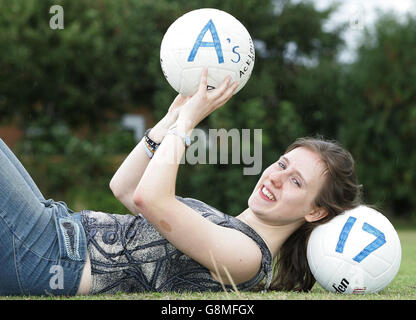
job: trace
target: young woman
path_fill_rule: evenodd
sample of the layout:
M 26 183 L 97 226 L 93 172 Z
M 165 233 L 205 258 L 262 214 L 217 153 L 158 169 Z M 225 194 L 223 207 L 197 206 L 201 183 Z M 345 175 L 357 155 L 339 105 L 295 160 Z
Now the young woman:
M 198 200 L 175 195 L 175 186 L 178 167 L 192 129 L 207 116 L 230 99 L 237 85 L 227 78 L 216 90 L 206 91 L 207 70 L 203 71 L 198 92 L 191 98 L 177 97 L 164 117 L 129 154 L 110 182 L 110 188 L 118 199 L 131 211 L 133 215 L 121 215 L 90 211 L 74 213 L 63 203 L 45 199 L 19 162 L 5 145 L 1 143 L 0 164 L 0 263 L 4 271 L 0 275 L 0 294 L 61 294 L 65 295 L 147 291 L 197 291 L 230 289 L 234 283 L 239 290 L 270 289 L 308 291 L 315 283 L 306 262 L 306 247 L 309 234 L 316 225 L 327 221 L 337 214 L 356 206 L 359 192 L 355 176 L 353 159 L 348 152 L 333 142 L 307 138 L 296 140 L 280 158 L 263 172 L 248 201 L 248 208 L 236 217 L 229 216 Z

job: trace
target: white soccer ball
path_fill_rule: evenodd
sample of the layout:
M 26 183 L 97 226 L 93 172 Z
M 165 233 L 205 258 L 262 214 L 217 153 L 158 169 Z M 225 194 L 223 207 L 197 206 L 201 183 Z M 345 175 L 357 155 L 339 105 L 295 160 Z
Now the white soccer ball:
M 393 279 L 399 270 L 401 259 L 401 245 L 397 232 L 387 218 L 379 212 L 369 207 L 363 205 L 338 215 L 328 222 L 315 228 L 310 236 L 307 248 L 307 257 L 310 270 L 319 284 L 328 291 L 349 294 L 375 293 L 386 287 Z
M 176 20 L 167 30 L 162 41 L 160 51 L 160 61 L 163 74 L 171 86 L 178 92 L 186 96 L 192 95 L 197 91 L 203 67 L 208 67 L 207 85 L 208 89 L 213 89 L 219 86 L 226 76 L 230 75 L 233 81 L 238 81 L 239 85 L 234 93 L 242 89 L 250 77 L 254 66 L 255 56 L 254 44 L 248 31 L 235 17 L 221 10 L 208 8 L 204 8 L 188 12 Z

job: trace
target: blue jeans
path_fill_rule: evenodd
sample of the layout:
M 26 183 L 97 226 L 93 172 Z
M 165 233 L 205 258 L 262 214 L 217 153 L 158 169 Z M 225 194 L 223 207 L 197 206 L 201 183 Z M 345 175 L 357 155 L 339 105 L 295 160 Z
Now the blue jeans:
M 75 295 L 77 292 L 86 258 L 86 238 L 81 222 L 81 217 L 79 213 L 74 213 L 62 202 L 56 202 L 50 199 L 46 200 L 26 170 L 5 143 L 0 138 L 0 295 Z

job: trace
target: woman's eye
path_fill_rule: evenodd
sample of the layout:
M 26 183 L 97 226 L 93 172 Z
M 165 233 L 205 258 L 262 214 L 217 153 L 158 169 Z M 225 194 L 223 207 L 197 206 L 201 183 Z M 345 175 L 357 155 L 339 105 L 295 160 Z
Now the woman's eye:
M 300 189 L 301 185 L 300 182 L 296 179 L 298 178 L 293 178 L 292 180 Z
M 286 167 L 285 163 L 284 163 L 280 161 L 278 161 L 278 165 L 283 169 L 284 169 L 285 171 Z

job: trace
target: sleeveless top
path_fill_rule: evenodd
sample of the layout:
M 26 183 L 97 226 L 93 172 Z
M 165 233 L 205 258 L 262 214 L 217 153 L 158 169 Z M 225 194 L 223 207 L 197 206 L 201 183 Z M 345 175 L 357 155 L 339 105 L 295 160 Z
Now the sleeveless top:
M 213 278 L 209 270 L 177 249 L 160 234 L 141 214 L 132 215 L 111 214 L 85 210 L 81 211 L 82 221 L 87 240 L 87 248 L 89 253 L 91 264 L 92 281 L 91 294 L 106 293 L 156 291 L 160 292 L 173 291 L 177 292 L 190 291 L 223 291 L 222 284 Z M 272 256 L 264 240 L 249 226 L 236 218 L 223 213 L 201 201 L 191 198 L 183 198 L 176 195 L 177 199 L 190 207 L 210 221 L 218 225 L 239 230 L 255 241 L 261 250 L 262 256 L 261 266 L 255 276 L 250 280 L 237 285 L 237 290 L 246 291 L 255 288 L 261 281 L 265 279 L 265 290 L 269 287 L 272 277 Z M 231 290 L 233 286 L 225 285 L 226 290 Z

